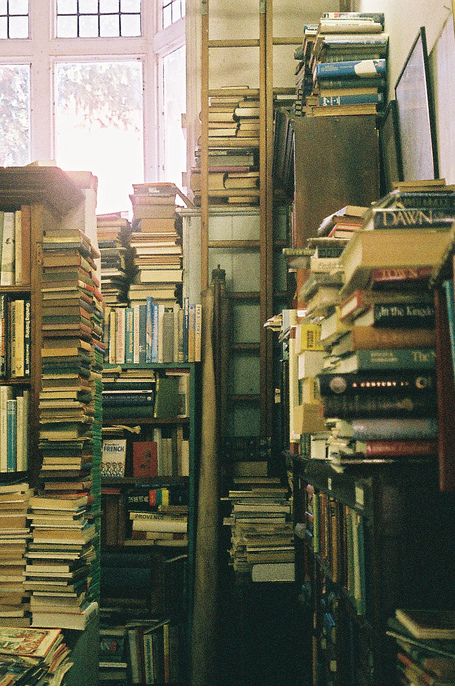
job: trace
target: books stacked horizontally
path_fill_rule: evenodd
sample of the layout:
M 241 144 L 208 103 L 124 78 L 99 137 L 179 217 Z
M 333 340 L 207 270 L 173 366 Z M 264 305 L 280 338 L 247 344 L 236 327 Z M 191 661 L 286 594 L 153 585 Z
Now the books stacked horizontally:
M 127 296 L 130 268 L 130 255 L 128 248 L 131 231 L 131 227 L 127 218 L 123 217 L 121 212 L 108 214 L 97 215 L 97 237 L 101 260 L 101 290 L 106 305 L 127 305 Z
M 24 587 L 25 575 L 25 557 L 28 541 L 30 537 L 30 529 L 26 521 L 29 498 L 34 493 L 25 482 L 19 483 L 0 484 L 0 632 L 2 626 L 30 626 L 29 603 L 29 595 Z
M 32 591 L 33 624 L 83 629 L 97 608 L 96 599 L 99 581 L 93 573 L 96 555 L 92 542 L 96 539 L 98 527 L 94 515 L 100 508 L 93 500 L 92 488 L 98 479 L 101 450 L 101 374 L 104 350 L 102 342 L 103 324 L 101 298 L 94 259 L 99 257 L 85 234 L 78 230 L 55 230 L 45 229 L 43 238 L 42 311 L 42 385 L 39 404 L 40 439 L 39 444 L 43 459 L 40 477 L 44 482 L 42 492 L 31 505 L 33 538 L 29 551 L 30 567 L 27 572 L 27 589 Z
M 406 685 L 453 685 L 455 681 L 455 615 L 452 609 L 396 609 L 394 618 L 389 618 L 387 635 L 394 639 L 397 646 L 396 662 L 397 678 L 397 684 Z
M 259 182 L 258 159 L 259 137 L 259 90 L 241 86 L 210 91 L 208 114 L 208 192 L 210 205 L 231 205 L 250 206 L 259 204 Z M 191 172 L 189 185 L 193 193 L 194 205 L 200 205 L 201 180 L 200 175 L 200 149 L 195 152 L 196 166 Z
M 3 627 L 0 631 L 0 652 L 2 659 L 0 670 L 0 684 L 5 685 L 61 685 L 65 675 L 72 666 L 69 656 L 70 652 L 59 629 Z
M 110 364 L 139 364 L 173 362 L 192 362 L 201 360 L 202 312 L 202 304 L 191 304 L 185 297 L 183 307 L 174 301 L 168 305 L 147 295 L 143 301 L 134 300 L 127 308 L 112 308 L 105 312 L 107 320 L 105 329 L 106 359 Z
M 164 547 L 186 547 L 188 544 L 188 506 L 183 504 L 160 504 L 155 509 L 141 510 L 130 510 L 129 515 L 131 530 L 131 539 L 128 544 L 137 545 L 138 541 L 143 541 L 150 545 L 158 545 Z
M 0 286 L 15 286 L 30 285 L 31 273 L 30 235 L 31 229 L 31 206 L 22 205 L 20 209 L 13 211 L 0 211 Z
M 433 299 L 428 287 L 428 280 L 434 266 L 439 264 L 452 236 L 450 227 L 452 220 L 446 217 L 455 211 L 455 193 L 449 189 L 432 192 L 392 192 L 375 204 L 364 218 L 363 231 L 355 233 L 340 256 L 345 278 L 338 311 L 321 322 L 321 330 L 327 329 L 327 335 L 321 338 L 326 350 L 324 370 L 318 377 L 323 410 L 331 434 L 327 441 L 326 458 L 339 465 L 370 462 L 384 463 L 400 460 L 425 461 L 436 455 L 437 447 L 435 360 L 435 328 Z M 438 200 L 445 203 L 443 215 L 433 211 Z
M 338 12 L 325 12 L 321 18 L 316 35 L 312 34 L 311 39 L 305 44 L 308 52 L 311 45 L 311 53 L 307 64 L 307 54 L 299 70 L 304 73 L 303 86 L 303 113 L 308 116 L 328 116 L 374 114 L 383 110 L 386 73 L 386 59 L 388 44 L 388 36 L 384 31 L 384 15 L 380 13 Z M 313 77 L 310 90 L 309 79 L 305 77 L 310 71 Z
M 176 291 L 181 289 L 182 275 L 182 251 L 180 237 L 176 222 L 176 199 L 181 193 L 174 183 L 157 183 L 147 182 L 142 184 L 133 184 L 134 193 L 130 195 L 133 208 L 133 230 L 129 244 L 133 250 L 133 276 L 128 295 L 132 304 L 144 304 L 147 296 L 152 296 L 157 302 L 172 305 L 176 300 Z
M 249 574 L 253 581 L 294 581 L 294 550 L 292 524 L 290 520 L 291 506 L 287 488 L 281 486 L 279 478 L 253 476 L 233 478 L 233 487 L 223 499 L 231 503 L 231 514 L 224 518 L 224 525 L 231 526 L 231 536 L 230 563 L 235 572 Z

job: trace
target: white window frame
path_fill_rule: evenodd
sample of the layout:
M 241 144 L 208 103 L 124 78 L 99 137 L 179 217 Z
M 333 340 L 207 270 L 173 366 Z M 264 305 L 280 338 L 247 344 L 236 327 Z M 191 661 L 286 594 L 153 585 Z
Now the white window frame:
M 162 178 L 160 170 L 160 139 L 159 135 L 161 106 L 159 99 L 160 88 L 159 79 L 159 57 L 183 45 L 185 40 L 185 23 L 184 18 L 164 30 L 156 31 L 161 25 L 161 3 L 154 0 L 141 0 L 142 15 L 141 19 L 142 37 L 132 37 L 56 38 L 56 0 L 29 0 L 29 17 L 30 39 L 0 39 L 0 64 L 27 64 L 31 66 L 30 79 L 30 119 L 31 133 L 30 148 L 31 160 L 51 160 L 55 158 L 54 64 L 58 62 L 88 62 L 99 59 L 109 61 L 132 59 L 142 60 L 143 65 L 144 180 L 158 180 Z

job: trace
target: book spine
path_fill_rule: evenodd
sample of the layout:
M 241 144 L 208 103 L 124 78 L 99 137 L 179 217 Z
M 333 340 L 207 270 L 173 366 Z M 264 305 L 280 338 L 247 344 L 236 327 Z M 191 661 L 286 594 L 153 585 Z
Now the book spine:
M 397 419 L 393 418 L 389 418 L 382 420 L 376 418 L 372 419 L 361 418 L 357 419 L 353 419 L 351 423 L 353 440 L 402 440 L 433 439 L 437 438 L 438 428 L 438 424 L 436 418 L 430 417 L 428 418 L 403 418 Z
M 103 393 L 103 403 L 106 406 L 117 406 L 138 405 L 143 404 L 147 405 L 153 404 L 154 394 L 132 393 L 130 394 L 126 393 L 110 395 L 109 393 Z
M 409 373 L 398 371 L 394 374 L 386 372 L 382 373 L 368 374 L 351 373 L 345 374 L 329 374 L 321 373 L 318 377 L 319 392 L 321 396 L 334 395 L 347 395 L 364 391 L 378 393 L 384 392 L 386 394 L 397 391 L 410 392 L 414 394 L 435 392 L 435 373 L 409 372 Z
M 413 282 L 418 283 L 422 281 L 427 280 L 431 277 L 432 271 L 432 266 L 424 266 L 420 267 L 388 268 L 375 268 L 370 271 L 370 285 L 372 289 L 386 288 L 391 285 L 398 282 L 404 282 L 408 284 Z
M 393 414 L 400 417 L 414 417 L 435 415 L 436 407 L 435 397 L 422 395 L 416 397 L 409 395 L 391 394 L 387 396 L 383 395 L 359 395 L 355 394 L 350 396 L 326 397 L 322 399 L 324 417 L 353 417 L 374 416 L 383 417 Z
M 7 472 L 12 472 L 16 471 L 17 463 L 17 404 L 16 399 L 9 399 L 7 402 Z
M 395 456 L 423 456 L 434 455 L 437 450 L 437 442 L 433 440 L 391 440 L 387 441 L 383 440 L 370 440 L 364 443 L 364 452 L 366 456 L 376 456 L 380 457 Z
M 125 364 L 130 364 L 134 362 L 134 354 L 133 341 L 134 333 L 133 310 L 130 306 L 125 309 L 125 357 L 124 355 Z
M 24 326 L 25 322 L 25 303 L 23 299 L 17 299 L 13 302 L 15 313 L 15 343 L 13 355 L 14 355 L 14 377 L 24 377 L 24 350 L 25 328 Z
M 369 103 L 382 103 L 383 99 L 382 94 L 378 93 L 379 94 L 360 94 L 325 96 L 318 96 L 318 105 L 323 107 L 328 106 L 347 105 Z
M 188 330 L 188 362 L 194 362 L 195 346 L 195 304 L 189 304 Z
M 1 294 L 0 297 L 0 377 L 5 377 L 7 372 L 7 331 L 6 327 L 7 323 L 8 303 L 6 294 Z
M 109 364 L 116 364 L 116 309 L 113 308 L 109 313 L 108 330 L 108 360 Z
M 29 376 L 31 372 L 31 303 L 29 299 L 26 299 L 25 302 L 24 325 L 24 375 Z
M 402 332 L 404 328 L 416 328 L 429 329 L 434 327 L 434 306 L 431 304 L 407 303 L 380 303 L 373 305 L 372 309 L 374 322 L 374 327 L 386 327 L 386 328 L 398 326 Z
M 147 297 L 146 304 L 146 321 L 145 350 L 145 357 L 146 363 L 150 363 L 153 361 L 152 356 L 152 340 L 153 318 L 153 300 L 151 297 Z
M 445 292 L 446 298 L 447 317 L 449 334 L 452 363 L 452 372 L 455 377 L 455 292 L 453 279 L 449 279 L 443 281 L 443 288 Z
M 453 217 L 449 217 L 451 212 L 453 215 L 453 210 L 442 208 L 380 208 L 372 210 L 373 218 L 373 225 L 375 229 L 392 229 L 397 228 L 402 229 L 408 227 L 414 228 L 419 227 L 427 228 L 435 226 L 446 227 L 450 227 L 453 223 Z
M 189 362 L 188 353 L 188 341 L 189 319 L 189 297 L 184 297 L 183 304 L 183 362 Z
M 0 268 L 0 286 L 10 286 L 14 285 L 15 277 L 14 261 L 15 255 L 14 245 L 15 243 L 15 212 L 4 212 L 3 234 L 2 255 L 2 260 Z
M 151 362 L 158 362 L 159 330 L 159 303 L 153 303 L 152 318 L 152 348 L 151 355 L 152 355 Z
M 139 364 L 139 360 L 140 334 L 140 306 L 141 305 L 137 304 L 132 307 L 133 315 L 132 317 L 133 321 L 133 343 L 132 341 L 133 349 L 133 364 Z
M 117 308 L 116 311 L 116 346 L 115 344 L 116 352 L 116 364 L 124 364 L 125 362 L 125 308 Z
M 354 326 L 351 331 L 353 349 L 405 348 L 414 347 L 429 347 L 434 345 L 435 338 L 434 329 L 390 328 L 378 328 L 366 326 Z
M 384 89 L 386 84 L 385 79 L 371 78 L 373 79 L 363 78 L 359 84 L 359 79 L 325 79 L 322 85 L 324 89 L 335 89 L 358 88 L 360 87 Z
M 202 304 L 198 303 L 195 306 L 195 326 L 194 349 L 194 358 L 195 362 L 200 362 L 202 353 Z
M 353 60 L 330 63 L 319 63 L 316 67 L 316 77 L 320 80 L 327 78 L 356 78 L 361 79 L 366 78 L 370 78 L 378 76 L 385 77 L 386 71 L 386 59 L 369 59 L 367 60 Z
M 22 212 L 19 208 L 14 214 L 14 255 L 15 277 L 14 282 L 17 286 L 23 284 L 22 257 L 22 218 L 21 220 Z
M 432 192 L 400 192 L 393 197 L 395 202 L 405 208 L 410 208 L 435 209 L 442 208 L 448 211 L 453 212 L 455 209 L 455 193 L 443 192 L 444 193 Z

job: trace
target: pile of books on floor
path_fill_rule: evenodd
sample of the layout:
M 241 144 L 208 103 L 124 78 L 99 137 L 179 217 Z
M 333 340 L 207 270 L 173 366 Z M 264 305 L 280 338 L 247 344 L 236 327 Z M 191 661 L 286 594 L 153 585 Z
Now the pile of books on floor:
M 258 160 L 259 138 L 259 93 L 257 89 L 239 86 L 211 91 L 208 112 L 208 193 L 211 207 L 231 205 L 250 206 L 259 204 L 259 181 Z M 195 166 L 191 172 L 189 185 L 192 191 L 195 205 L 200 205 L 201 180 L 200 171 L 200 147 L 195 154 Z
M 33 492 L 25 481 L 5 484 L 0 484 L 0 516 L 1 520 L 0 537 L 0 633 L 2 625 L 22 627 L 30 625 L 29 603 L 29 594 L 24 587 L 25 577 L 26 552 L 28 541 L 30 537 L 30 529 L 26 521 L 29 500 Z
M 131 257 L 129 247 L 131 231 L 131 225 L 127 218 L 122 216 L 121 212 L 97 215 L 97 238 L 101 261 L 101 289 L 106 306 L 127 305 L 127 293 L 131 272 L 130 261 Z
M 388 34 L 384 33 L 384 15 L 380 13 L 342 12 L 324 12 L 317 27 L 308 24 L 305 28 L 302 49 L 295 55 L 299 59 L 296 71 L 296 80 L 297 92 L 301 99 L 296 111 L 297 115 L 304 114 L 308 116 L 328 116 L 374 114 L 384 109 L 387 66 Z
M 393 639 L 397 645 L 396 664 L 396 673 L 397 685 L 453 685 L 455 681 L 455 612 L 450 609 L 410 609 L 400 608 L 395 610 L 395 616 L 388 619 L 388 626 L 387 635 Z
M 94 545 L 99 529 L 95 515 L 100 509 L 92 494 L 92 487 L 98 481 L 101 452 L 101 376 L 104 348 L 102 343 L 103 323 L 101 298 L 94 260 L 99 256 L 84 233 L 78 230 L 58 230 L 46 229 L 43 237 L 42 314 L 42 385 L 39 404 L 39 446 L 43 459 L 39 477 L 42 482 L 40 494 L 30 499 L 32 538 L 27 555 L 26 580 L 25 587 L 32 592 L 31 607 L 33 618 L 31 623 L 64 628 L 83 629 L 97 608 L 96 598 L 99 581 L 93 573 L 96 551 Z
M 107 320 L 105 330 L 106 360 L 111 364 L 139 364 L 173 362 L 193 362 L 201 360 L 202 315 L 202 307 L 200 303 L 192 304 L 185 297 L 183 307 L 174 301 L 170 306 L 150 296 L 146 296 L 143 301 L 134 300 L 125 308 L 112 308 L 106 311 Z
M 152 296 L 158 303 L 172 305 L 177 299 L 177 292 L 181 291 L 182 275 L 182 252 L 180 236 L 176 221 L 176 199 L 181 193 L 175 184 L 165 182 L 157 183 L 148 182 L 140 184 L 133 184 L 133 192 L 130 196 L 133 208 L 133 229 L 130 241 L 130 245 L 133 250 L 132 262 L 133 277 L 127 293 L 131 304 L 145 304 L 146 296 Z
M 314 459 L 328 459 L 338 471 L 351 464 L 430 461 L 437 453 L 436 387 L 435 368 L 435 313 L 432 293 L 427 286 L 434 267 L 439 265 L 452 241 L 455 210 L 455 191 L 442 181 L 434 180 L 428 183 L 430 190 L 422 191 L 422 184 L 416 182 L 400 183 L 400 187 L 373 204 L 364 216 L 360 230 L 354 232 L 340 255 L 317 264 L 330 270 L 330 261 L 335 260 L 332 276 L 341 268 L 343 272 L 343 286 L 329 295 L 314 309 L 310 297 L 303 322 L 296 324 L 295 343 L 310 327 L 319 326 L 321 352 L 305 351 L 299 354 L 296 342 L 294 352 L 298 357 L 298 382 L 290 379 L 290 387 L 303 407 L 308 402 L 321 410 L 326 424 L 321 428 L 321 414 L 316 414 L 309 425 L 299 418 L 300 432 L 309 434 L 304 453 Z M 307 283 L 314 282 L 318 274 L 313 272 Z M 303 297 L 310 295 L 304 283 Z
M 70 652 L 59 629 L 3 627 L 0 631 L 0 685 L 62 685 L 65 676 L 72 664 L 69 658 Z
M 292 524 L 290 520 L 291 504 L 287 488 L 282 486 L 279 478 L 257 476 L 233 477 L 233 487 L 222 500 L 230 502 L 231 514 L 225 517 L 223 523 L 231 528 L 230 563 L 236 573 L 250 575 L 253 582 L 274 581 L 294 581 L 294 552 Z

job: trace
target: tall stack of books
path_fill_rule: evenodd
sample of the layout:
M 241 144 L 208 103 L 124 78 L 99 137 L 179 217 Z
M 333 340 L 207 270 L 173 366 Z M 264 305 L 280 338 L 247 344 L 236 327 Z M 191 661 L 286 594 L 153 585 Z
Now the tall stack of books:
M 1 520 L 0 537 L 0 634 L 2 626 L 14 626 L 21 627 L 30 625 L 30 615 L 28 609 L 30 597 L 24 586 L 25 578 L 26 550 L 30 534 L 30 529 L 26 521 L 29 498 L 34 493 L 26 482 L 16 483 L 0 484 L 0 516 Z
M 287 488 L 282 486 L 278 478 L 252 476 L 233 478 L 234 486 L 223 499 L 229 501 L 232 509 L 230 515 L 224 518 L 224 525 L 231 527 L 230 563 L 236 573 L 249 574 L 254 582 L 294 580 L 294 551 L 292 525 L 290 521 L 291 506 Z
M 259 137 L 259 90 L 241 86 L 213 91 L 210 97 L 208 115 L 208 180 L 209 200 L 211 207 L 231 205 L 250 206 L 259 204 L 259 182 L 258 159 Z M 195 205 L 200 205 L 201 180 L 200 175 L 200 150 L 195 151 L 196 164 L 191 173 L 189 185 L 192 191 Z
M 433 299 L 428 287 L 428 280 L 434 266 L 439 264 L 451 240 L 451 229 L 455 208 L 455 194 L 450 187 L 433 182 L 434 191 L 410 191 L 411 186 L 405 184 L 407 191 L 395 190 L 373 205 L 364 218 L 363 230 L 354 234 L 339 258 L 344 272 L 344 284 L 340 293 L 341 299 L 336 315 L 329 315 L 322 321 L 321 329 L 327 328 L 327 336 L 321 338 L 326 350 L 323 372 L 318 375 L 319 389 L 323 411 L 330 434 L 320 456 L 341 467 L 354 463 L 405 461 L 425 461 L 434 457 L 437 452 L 435 357 L 435 328 Z
M 297 88 L 302 94 L 302 104 L 301 111 L 308 116 L 328 116 L 374 114 L 383 110 L 385 98 L 386 62 L 388 43 L 388 36 L 384 31 L 384 15 L 380 13 L 336 12 L 325 12 L 321 17 L 316 34 L 312 27 L 307 27 L 297 77 Z
M 42 387 L 39 404 L 40 439 L 39 444 L 43 459 L 40 478 L 43 482 L 41 493 L 31 503 L 32 541 L 29 547 L 26 588 L 32 591 L 33 626 L 37 624 L 82 629 L 97 609 L 96 596 L 99 583 L 94 573 L 97 554 L 95 546 L 98 536 L 96 513 L 99 507 L 92 496 L 98 493 L 101 449 L 101 374 L 104 348 L 102 342 L 103 329 L 102 304 L 94 259 L 99 257 L 85 234 L 78 230 L 59 230 L 47 229 L 43 236 L 42 317 L 43 340 L 42 347 Z
M 159 303 L 171 305 L 176 301 L 176 291 L 181 288 L 182 276 L 182 253 L 180 237 L 176 222 L 176 200 L 179 190 L 173 183 L 156 183 L 148 182 L 141 184 L 133 184 L 133 192 L 130 196 L 133 208 L 133 231 L 131 235 L 130 246 L 134 249 L 133 258 L 133 276 L 128 295 L 131 304 L 144 304 L 147 296 L 151 296 Z
M 106 306 L 114 306 L 127 305 L 127 292 L 131 269 L 129 265 L 130 259 L 130 253 L 128 249 L 131 231 L 131 227 L 127 218 L 123 217 L 121 212 L 97 215 L 97 237 L 101 260 L 101 289 Z

